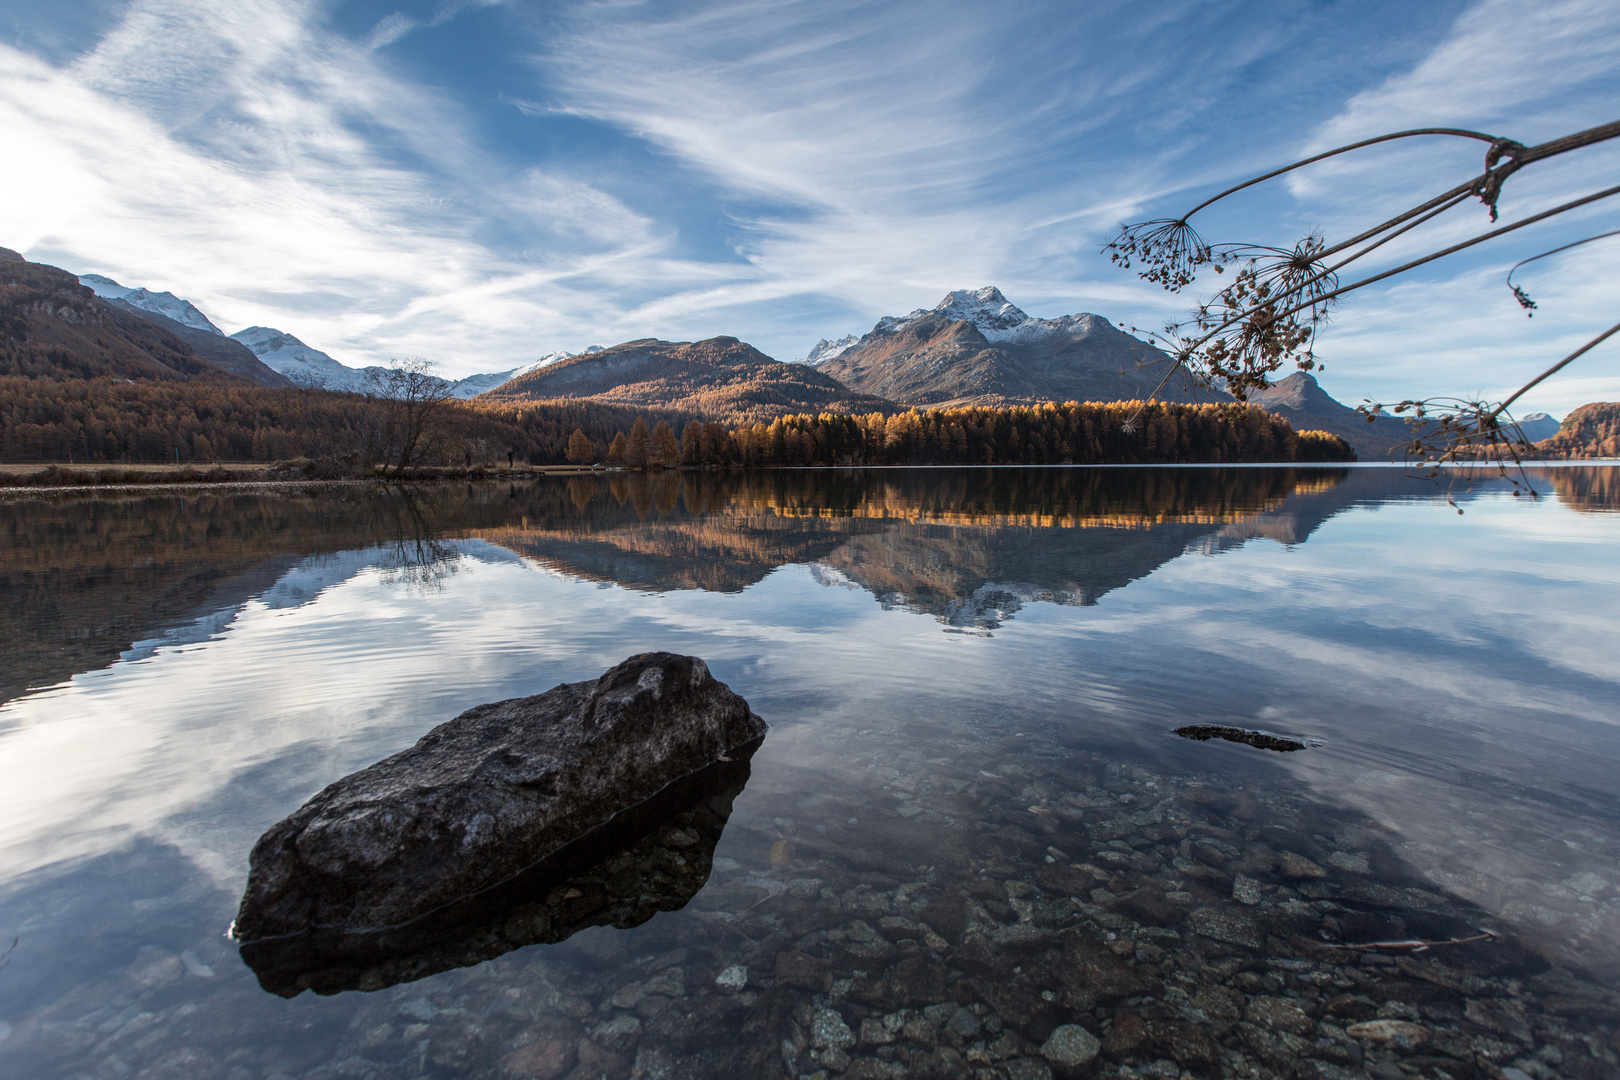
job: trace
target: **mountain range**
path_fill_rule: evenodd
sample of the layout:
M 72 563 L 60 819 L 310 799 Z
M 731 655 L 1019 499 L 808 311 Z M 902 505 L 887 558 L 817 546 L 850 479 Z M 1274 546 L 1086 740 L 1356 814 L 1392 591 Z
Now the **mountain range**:
M 53 266 L 29 262 L 13 250 L 0 249 L 0 375 L 61 379 L 112 378 L 273 385 L 286 383 L 247 350 L 223 337 L 153 312 L 139 310 L 118 298 L 104 299 L 82 286 L 72 274 Z
M 918 309 L 905 316 L 883 318 L 859 340 L 821 341 L 806 361 L 858 392 L 889 398 L 903 405 L 937 407 L 1025 405 L 1046 401 L 1093 401 L 1126 400 L 1147 397 L 1165 373 L 1168 359 L 1159 349 L 1116 328 L 1104 317 L 1086 312 L 1048 320 L 1029 316 L 992 287 L 953 291 L 931 309 Z M 1231 400 L 1201 389 L 1188 377 L 1176 375 L 1159 392 L 1160 399 L 1176 401 Z
M 168 292 L 154 292 L 143 287 L 128 287 L 100 274 L 85 274 L 77 279 L 104 299 L 174 332 L 197 348 L 199 355 L 264 385 L 279 385 L 365 393 L 372 388 L 375 376 L 386 370 L 378 366 L 351 368 L 290 334 L 270 327 L 251 326 L 228 336 L 191 303 Z M 569 355 L 565 352 L 551 352 L 533 362 L 500 372 L 478 374 L 448 381 L 450 396 L 466 400 L 501 385 L 514 377 Z M 275 378 L 260 377 L 253 368 L 267 368 Z
M 933 307 L 879 319 L 868 333 L 820 340 L 803 360 L 785 365 L 732 337 L 685 343 L 643 339 L 577 353 L 551 352 L 521 366 L 447 381 L 452 397 L 504 402 L 572 399 L 692 412 L 732 423 L 755 422 L 795 412 L 867 412 L 909 407 L 1001 406 L 1049 401 L 1121 400 L 1148 396 L 1162 377 L 1167 359 L 1162 352 L 1091 312 L 1046 319 L 1029 316 L 994 287 L 952 291 Z M 287 332 L 255 325 L 228 335 L 194 304 L 171 293 L 126 285 L 99 274 L 72 275 L 0 248 L 15 291 L 7 306 L 31 347 L 7 344 L 7 370 L 13 374 L 242 380 L 259 385 L 367 392 L 379 367 L 351 368 Z M 1364 460 L 1386 458 L 1410 440 L 1404 420 L 1382 414 L 1372 421 L 1330 397 L 1309 373 L 1295 372 L 1250 399 L 1285 418 L 1298 430 L 1322 429 L 1344 437 Z M 1157 391 L 1171 401 L 1231 400 L 1179 376 Z M 1558 421 L 1540 412 L 1519 421 L 1526 438 L 1535 442 L 1559 434 Z
M 836 380 L 806 365 L 781 363 L 733 337 L 718 337 L 696 342 L 676 342 L 642 339 L 564 359 L 521 375 L 482 396 L 482 400 L 512 401 L 584 398 L 621 405 L 656 406 L 694 412 L 736 423 L 767 421 L 783 413 L 893 411 L 893 401 L 853 392 Z
M 1154 346 L 1119 329 L 1099 314 L 1081 313 L 1046 320 L 1027 315 L 992 285 L 975 290 L 953 290 L 932 308 L 880 319 L 866 335 L 821 340 L 802 362 L 858 391 L 891 399 L 899 405 L 923 407 L 1030 405 L 1045 401 L 1127 400 L 1149 396 L 1165 374 L 1168 357 Z M 1308 372 L 1295 372 L 1249 400 L 1287 418 L 1296 430 L 1323 429 L 1345 438 L 1363 460 L 1386 459 L 1412 438 L 1403 419 L 1381 414 L 1370 423 L 1362 414 L 1330 397 Z M 1231 397 L 1178 373 L 1156 392 L 1160 400 L 1230 402 Z
M 1534 443 L 1554 437 L 1561 431 L 1562 423 L 1545 412 L 1535 412 L 1526 415 L 1518 421 L 1519 428 L 1527 441 Z

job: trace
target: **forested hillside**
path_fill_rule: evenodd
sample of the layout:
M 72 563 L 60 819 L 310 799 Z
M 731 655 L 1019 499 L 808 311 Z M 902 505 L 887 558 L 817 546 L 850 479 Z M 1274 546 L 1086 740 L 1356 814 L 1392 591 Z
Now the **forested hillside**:
M 1548 459 L 1583 458 L 1620 458 L 1620 402 L 1595 402 L 1578 407 L 1566 417 L 1556 435 L 1534 445 L 1535 456 Z
M 385 418 L 382 403 L 362 395 L 313 389 L 290 389 L 153 380 L 9 378 L 0 378 L 0 460 L 11 462 L 150 462 L 273 461 L 298 457 L 344 459 L 352 463 L 382 459 Z M 631 428 L 637 418 L 682 425 L 692 414 L 670 410 L 633 409 L 580 400 L 518 405 L 446 403 L 435 439 L 435 459 L 451 462 L 505 460 L 510 448 L 519 460 L 539 464 L 563 462 L 570 436 L 577 428 L 605 448 L 615 432 Z
M 610 454 L 617 434 L 622 456 L 640 419 L 644 436 L 663 422 L 680 433 L 680 452 L 629 462 L 718 466 L 870 464 L 981 464 L 1150 463 L 1355 460 L 1347 444 L 1326 432 L 1295 432 L 1285 420 L 1252 406 L 1149 404 L 1129 433 L 1125 427 L 1140 403 L 1075 404 L 863 414 L 801 414 L 732 427 L 686 413 L 567 400 L 520 404 L 447 402 L 435 439 L 434 459 L 452 463 L 502 460 L 508 451 L 533 464 L 563 464 L 575 430 L 592 444 L 582 460 L 625 463 Z M 0 461 L 23 462 L 273 461 L 297 457 L 376 461 L 380 403 L 368 397 L 320 390 L 208 385 L 196 382 L 32 379 L 0 377 Z
M 786 465 L 1047 464 L 1152 464 L 1277 461 L 1320 462 L 1356 460 L 1345 440 L 1324 431 L 1295 432 L 1286 420 L 1253 406 L 1114 402 L 910 411 L 886 415 L 801 414 L 729 429 L 711 422 L 694 435 L 694 425 L 683 431 L 683 460 L 688 464 L 760 466 Z
M 66 271 L 48 265 L 25 262 L 18 253 L 0 247 L 0 375 L 48 379 L 93 378 L 145 379 L 172 382 L 198 380 L 226 385 L 249 385 L 249 380 L 205 360 L 182 339 L 130 311 L 104 302 Z

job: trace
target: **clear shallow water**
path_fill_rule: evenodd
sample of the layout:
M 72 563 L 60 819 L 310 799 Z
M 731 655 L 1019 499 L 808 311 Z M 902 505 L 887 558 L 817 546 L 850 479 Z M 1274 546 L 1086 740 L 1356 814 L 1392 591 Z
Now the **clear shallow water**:
M 1535 502 L 1497 482 L 1446 492 L 1391 470 L 899 470 L 424 489 L 407 495 L 348 488 L 0 502 L 6 624 L 0 718 L 0 936 L 18 941 L 0 972 L 0 1073 L 23 1076 L 553 1076 L 1044 1075 L 1040 1046 L 1060 1024 L 1080 1024 L 1102 1039 L 1102 1075 L 1447 1075 L 1614 1076 L 1620 980 L 1620 769 L 1620 487 L 1611 468 L 1539 473 Z M 600 927 L 388 988 L 285 1000 L 264 991 L 226 938 L 255 838 L 325 784 L 393 752 L 466 707 L 588 677 L 649 648 L 697 653 L 773 725 L 721 832 L 694 898 L 629 930 Z M 1202 721 L 1316 737 L 1324 744 L 1292 755 L 1176 738 L 1170 728 Z M 1482 926 L 1500 939 L 1417 951 L 1334 948 L 1389 939 L 1470 937 Z M 650 867 L 669 846 L 655 836 L 631 861 Z

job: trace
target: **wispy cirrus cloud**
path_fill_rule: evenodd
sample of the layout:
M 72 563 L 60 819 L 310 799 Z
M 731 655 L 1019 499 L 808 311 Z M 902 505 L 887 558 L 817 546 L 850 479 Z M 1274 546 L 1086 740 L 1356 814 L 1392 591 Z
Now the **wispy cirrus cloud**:
M 372 49 L 384 48 L 398 41 L 417 29 L 431 29 L 445 24 L 466 11 L 499 5 L 506 0 L 439 0 L 431 14 L 424 18 L 416 17 L 400 11 L 391 12 L 377 22 L 363 40 L 366 47 Z
M 0 130 L 28 167 L 0 172 L 0 240 L 41 259 L 182 293 L 230 328 L 256 322 L 286 328 L 351 363 L 428 354 L 456 374 L 499 369 L 552 349 L 638 337 L 736 334 L 781 357 L 935 299 L 947 289 L 995 282 L 1037 315 L 1087 310 L 1152 325 L 1187 305 L 1113 269 L 1096 250 L 1119 220 L 1181 211 L 1219 186 L 1349 132 L 1421 122 L 1497 124 L 1514 134 L 1567 125 L 1611 99 L 1615 20 L 1599 3 L 1565 0 L 1534 12 L 1513 3 L 1367 1 L 1353 10 L 1291 1 L 1176 3 L 1152 10 L 1109 4 L 701 0 L 492 6 L 480 0 L 405 0 L 366 13 L 324 0 L 133 0 L 71 57 L 0 44 Z M 1508 369 L 1572 330 L 1543 316 L 1489 329 L 1464 288 L 1485 264 L 1470 261 L 1430 279 L 1444 286 L 1349 304 L 1330 339 L 1329 389 L 1352 400 L 1415 386 L 1387 361 L 1392 342 L 1427 342 L 1424 377 L 1506 383 Z M 1215 228 L 1258 241 L 1317 226 L 1338 231 L 1454 166 L 1382 169 L 1375 159 L 1324 169 L 1212 212 Z M 1564 260 L 1534 276 L 1548 316 L 1599 303 Z M 1528 176 L 1514 181 L 1515 214 L 1557 188 Z
M 658 248 L 656 223 L 575 175 L 505 160 L 469 136 L 473 121 L 453 103 L 398 76 L 368 47 L 325 31 L 316 5 L 259 2 L 203 4 L 151 1 L 135 4 L 89 53 L 61 68 L 0 44 L 0 126 L 25 169 L 7 170 L 0 182 L 6 240 L 45 260 L 181 292 L 232 328 L 257 322 L 284 326 L 354 363 L 407 353 L 437 356 L 469 371 L 534 355 L 557 337 L 582 335 L 595 327 L 599 298 L 548 284 Z M 484 239 L 493 219 L 510 246 L 496 247 Z
M 1186 141 L 1170 122 L 1138 112 L 1144 93 L 1192 102 L 1191 86 L 1237 79 L 1236 69 L 1210 75 L 1218 49 L 1240 62 L 1276 48 L 1284 35 L 1269 31 L 1217 43 L 1188 34 L 1173 39 L 1172 55 L 1144 64 L 1145 51 L 1165 44 L 1169 27 L 1216 23 L 1228 12 L 1185 4 L 1146 20 L 1102 7 L 1082 13 L 1069 5 L 1033 5 L 1021 10 L 938 4 L 776 3 L 738 0 L 707 5 L 595 5 L 579 9 L 533 57 L 537 77 L 552 96 L 523 107 L 589 117 L 651 142 L 677 166 L 705 177 L 724 193 L 726 242 L 755 269 L 753 277 L 656 298 L 637 314 L 670 318 L 763 304 L 782 323 L 799 323 L 785 300 L 823 320 L 799 333 L 800 349 L 820 334 L 863 328 L 877 316 L 931 302 L 949 288 L 995 282 L 1052 315 L 1139 288 L 1109 278 L 1096 238 L 1149 190 L 1167 186 L 1154 167 Z M 1142 154 L 1110 153 L 1133 130 Z M 851 312 L 848 323 L 827 325 L 824 306 Z

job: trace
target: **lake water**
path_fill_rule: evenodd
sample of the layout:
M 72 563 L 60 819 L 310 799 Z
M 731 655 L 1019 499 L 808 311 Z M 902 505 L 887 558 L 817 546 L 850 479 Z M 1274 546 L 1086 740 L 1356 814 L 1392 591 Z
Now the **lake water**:
M 578 479 L 388 490 L 349 486 L 7 496 L 0 511 L 0 1020 L 0 1076 L 24 1078 L 563 1077 L 1289 1077 L 1578 1078 L 1620 1076 L 1620 476 L 1609 466 L 1531 470 L 1534 500 L 1497 477 L 1441 485 L 1391 469 L 869 470 Z M 440 946 L 341 976 L 249 969 L 228 935 L 257 836 L 330 782 L 403 748 L 467 707 L 594 677 L 629 655 L 656 649 L 698 654 L 772 726 L 741 780 L 513 910 Z M 1310 746 L 1288 754 L 1172 733 L 1191 723 L 1300 735 Z

